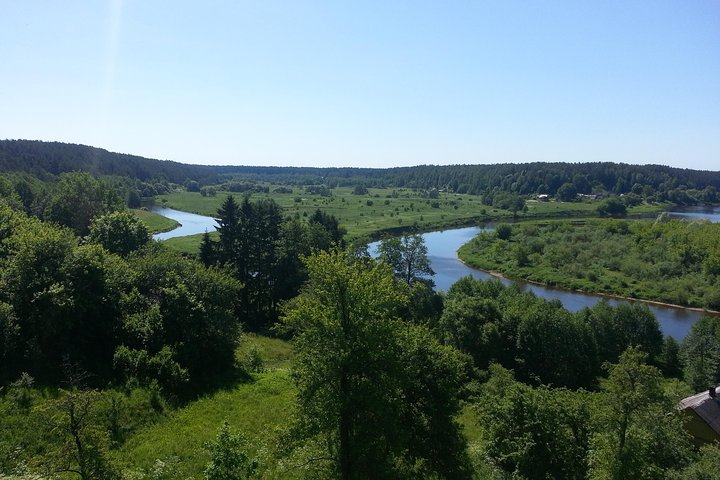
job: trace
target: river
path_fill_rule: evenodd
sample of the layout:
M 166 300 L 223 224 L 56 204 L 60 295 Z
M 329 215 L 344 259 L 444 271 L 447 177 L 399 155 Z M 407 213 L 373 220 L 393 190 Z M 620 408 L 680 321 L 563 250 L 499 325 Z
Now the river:
M 433 278 L 438 290 L 446 291 L 456 280 L 468 275 L 482 280 L 496 278 L 488 273 L 468 267 L 459 260 L 456 252 L 461 246 L 469 241 L 482 230 L 479 226 L 433 232 L 422 234 L 428 248 L 432 269 L 437 273 Z M 687 309 L 647 304 L 658 320 L 664 334 L 671 336 L 681 341 L 688 333 L 691 327 L 703 313 Z M 214 230 L 218 224 L 213 218 L 156 206 L 153 211 L 179 222 L 183 225 L 171 231 L 155 235 L 155 239 L 162 240 L 178 236 L 190 235 Z M 559 299 L 564 307 L 574 312 L 593 305 L 605 297 L 597 295 L 559 289 L 520 281 L 516 281 L 523 289 L 531 291 L 539 297 L 550 300 Z M 699 210 L 694 209 L 668 213 L 674 216 L 689 218 L 705 218 L 715 222 L 720 222 L 720 208 Z M 608 303 L 615 305 L 629 300 L 607 298 Z M 376 247 L 377 241 L 369 245 L 371 253 Z M 511 284 L 508 279 L 500 279 L 505 285 Z M 492 230 L 489 225 L 485 230 Z
M 181 225 L 170 231 L 158 233 L 152 236 L 154 240 L 165 240 L 171 238 L 192 235 L 214 231 L 217 227 L 217 223 L 214 218 L 168 208 L 156 206 L 152 208 L 153 212 L 176 221 Z

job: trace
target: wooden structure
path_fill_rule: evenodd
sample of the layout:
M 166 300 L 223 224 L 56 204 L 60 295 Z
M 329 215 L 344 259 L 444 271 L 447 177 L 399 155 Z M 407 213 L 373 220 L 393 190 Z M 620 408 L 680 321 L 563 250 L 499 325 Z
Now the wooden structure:
M 693 437 L 695 442 L 698 446 L 714 442 L 720 442 L 720 397 L 717 396 L 718 387 L 712 387 L 709 389 L 686 398 L 681 401 L 679 407 L 688 417 L 686 428 Z

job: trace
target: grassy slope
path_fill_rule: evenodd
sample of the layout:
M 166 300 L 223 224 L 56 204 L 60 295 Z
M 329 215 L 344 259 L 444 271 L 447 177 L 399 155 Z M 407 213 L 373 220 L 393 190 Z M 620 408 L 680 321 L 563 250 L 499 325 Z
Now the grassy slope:
M 179 460 L 176 474 L 182 478 L 201 478 L 208 457 L 202 446 L 206 442 L 213 439 L 223 421 L 227 420 L 233 428 L 243 433 L 248 440 L 250 454 L 259 456 L 261 473 L 274 460 L 268 459 L 276 430 L 286 425 L 292 410 L 295 391 L 288 369 L 292 360 L 290 344 L 282 340 L 248 334 L 237 353 L 240 360 L 254 344 L 259 349 L 265 361 L 267 372 L 253 375 L 253 381 L 220 391 L 192 403 L 171 413 L 159 423 L 148 427 L 134 435 L 114 455 L 126 471 L 150 471 L 158 458 L 169 464 Z M 470 443 L 479 438 L 476 417 L 471 408 L 466 407 L 459 418 Z M 282 478 L 292 478 L 292 472 L 282 472 Z M 266 473 L 271 478 L 277 478 L 278 472 Z
M 158 459 L 170 464 L 176 459 L 180 459 L 177 475 L 199 478 L 209 457 L 203 448 L 203 443 L 213 439 L 222 423 L 227 420 L 236 431 L 241 431 L 249 441 L 249 452 L 257 456 L 263 448 L 271 443 L 275 429 L 287 423 L 293 403 L 294 391 L 288 369 L 291 359 L 291 349 L 289 343 L 276 339 L 252 335 L 246 335 L 237 353 L 240 361 L 253 345 L 257 346 L 266 363 L 267 372 L 252 375 L 253 380 L 207 396 L 169 414 L 164 420 L 141 431 L 128 440 L 115 455 L 125 470 L 150 470 Z
M 132 213 L 138 217 L 145 225 L 151 233 L 165 232 L 173 229 L 179 226 L 179 223 L 173 220 L 150 211 L 138 209 L 132 209 Z
M 512 218 L 512 212 L 495 208 L 482 204 L 481 197 L 463 194 L 441 193 L 438 199 L 427 199 L 408 189 L 369 189 L 369 195 L 354 195 L 350 187 L 340 187 L 332 190 L 332 197 L 326 197 L 304 193 L 304 188 L 294 186 L 292 194 L 253 194 L 252 199 L 273 198 L 288 215 L 310 215 L 318 208 L 335 216 L 348 232 L 348 240 L 370 238 L 385 230 L 411 228 L 421 231 L 426 231 L 448 227 L 474 224 L 493 219 Z M 528 211 L 518 213 L 517 219 L 547 217 L 592 216 L 598 203 L 574 202 L 547 202 L 527 201 Z M 205 215 L 215 215 L 228 193 L 222 192 L 213 197 L 204 197 L 194 192 L 178 192 L 158 197 L 163 206 Z M 197 252 L 202 234 L 167 241 L 167 245 L 189 254 Z M 633 213 L 659 210 L 659 206 L 646 206 L 634 209 Z M 439 202 L 439 208 L 432 208 L 433 201 Z M 396 199 L 392 197 L 393 191 L 397 194 Z M 243 194 L 234 194 L 239 198 Z

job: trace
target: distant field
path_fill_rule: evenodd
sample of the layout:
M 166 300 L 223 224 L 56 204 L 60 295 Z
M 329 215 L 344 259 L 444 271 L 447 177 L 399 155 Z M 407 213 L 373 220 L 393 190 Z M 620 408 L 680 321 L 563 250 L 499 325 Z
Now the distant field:
M 138 209 L 133 209 L 132 211 L 145 225 L 152 234 L 171 230 L 179 226 L 179 222 L 149 211 Z
M 447 227 L 472 224 L 495 219 L 513 218 L 512 212 L 484 205 L 479 196 L 449 193 L 440 193 L 437 198 L 423 198 L 415 191 L 408 189 L 370 189 L 367 195 L 353 195 L 351 187 L 340 187 L 331 190 L 332 196 L 305 193 L 304 187 L 292 187 L 293 193 L 253 193 L 251 199 L 271 198 L 277 202 L 288 216 L 309 216 L 318 208 L 335 216 L 348 232 L 348 239 L 370 238 L 382 231 L 391 231 L 395 229 L 415 229 L 425 231 Z M 194 192 L 178 192 L 158 197 L 159 203 L 170 208 L 211 216 L 215 214 L 229 192 L 220 192 L 214 197 L 206 197 Z M 527 201 L 527 212 L 517 212 L 517 218 L 593 216 L 598 203 L 580 202 L 549 202 Z M 202 235 L 167 240 L 169 246 L 188 253 L 196 253 Z M 631 209 L 631 213 L 641 213 L 661 210 L 661 206 L 645 205 Z M 236 198 L 242 198 L 243 193 L 235 193 Z
M 410 189 L 369 189 L 368 195 L 354 195 L 349 187 L 334 188 L 330 197 L 305 193 L 303 188 L 293 187 L 293 193 L 253 193 L 251 199 L 272 198 L 281 206 L 287 215 L 308 216 L 319 208 L 335 216 L 343 227 L 347 229 L 349 238 L 368 236 L 378 231 L 390 228 L 414 226 L 422 228 L 491 216 L 512 216 L 511 212 L 492 208 L 482 204 L 478 196 L 442 193 L 436 199 L 422 198 Z M 202 197 L 199 193 L 179 192 L 173 194 L 160 196 L 159 200 L 166 206 L 177 209 L 207 215 L 215 215 L 220 206 L 229 193 L 220 191 L 215 197 Z M 234 194 L 236 198 L 243 198 L 241 194 Z

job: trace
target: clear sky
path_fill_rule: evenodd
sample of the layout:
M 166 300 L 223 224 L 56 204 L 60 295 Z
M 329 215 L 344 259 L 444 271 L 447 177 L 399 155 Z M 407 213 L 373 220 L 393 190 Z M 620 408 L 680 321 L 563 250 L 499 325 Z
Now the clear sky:
M 0 138 L 42 139 L 86 144 L 121 152 L 190 163 L 221 164 L 390 167 L 398 165 L 548 161 L 653 163 L 720 170 L 720 0 L 484 1 L 275 1 L 271 0 L 198 2 L 136 0 L 92 1 L 5 1 L 0 8 Z

